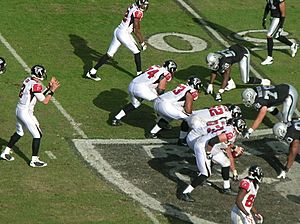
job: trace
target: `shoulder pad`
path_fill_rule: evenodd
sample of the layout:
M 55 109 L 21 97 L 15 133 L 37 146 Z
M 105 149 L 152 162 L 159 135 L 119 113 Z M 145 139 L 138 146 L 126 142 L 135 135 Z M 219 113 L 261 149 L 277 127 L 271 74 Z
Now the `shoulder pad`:
M 250 191 L 249 190 L 251 184 L 249 180 L 248 179 L 244 179 L 240 182 L 239 187 L 246 190 L 246 191 Z
M 197 90 L 191 89 L 190 92 L 192 96 L 194 101 L 197 100 L 199 95 Z
M 38 93 L 42 92 L 43 87 L 42 86 L 41 84 L 37 83 L 35 84 L 34 84 L 32 88 L 33 92 L 34 93 Z
M 168 82 L 172 80 L 172 74 L 168 72 L 168 73 L 163 76 L 166 78 Z
M 143 12 L 138 10 L 134 12 L 134 18 L 141 19 L 143 18 Z

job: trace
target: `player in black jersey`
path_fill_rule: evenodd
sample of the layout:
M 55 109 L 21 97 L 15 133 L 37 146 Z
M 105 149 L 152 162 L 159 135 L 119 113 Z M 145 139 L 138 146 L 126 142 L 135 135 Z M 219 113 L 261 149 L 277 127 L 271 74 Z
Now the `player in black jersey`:
M 292 117 L 295 110 L 298 98 L 298 94 L 296 89 L 292 86 L 288 84 L 281 84 L 273 86 L 258 86 L 254 88 L 248 88 L 244 90 L 242 94 L 243 102 L 247 107 L 253 106 L 259 112 L 256 118 L 251 127 L 244 134 L 244 138 L 249 138 L 250 134 L 259 127 L 260 124 L 263 120 L 267 112 L 269 112 L 273 115 L 280 121 L 286 123 L 292 120 Z M 276 106 L 283 104 L 282 112 L 280 112 Z
M 261 79 L 254 77 L 249 77 L 250 67 L 250 54 L 249 50 L 245 47 L 238 44 L 234 44 L 227 49 L 208 54 L 206 58 L 207 63 L 208 67 L 212 70 L 211 75 L 210 82 L 207 89 L 208 94 L 213 94 L 213 83 L 216 78 L 217 74 L 222 75 L 223 79 L 221 87 L 216 95 L 215 100 L 221 102 L 222 98 L 221 94 L 223 94 L 225 90 L 228 91 L 232 89 L 236 88 L 235 83 L 231 77 L 231 65 L 235 63 L 239 63 L 240 71 L 240 75 L 243 83 L 254 84 L 270 85 L 270 80 L 266 79 Z
M 292 166 L 299 151 L 300 141 L 300 119 L 298 118 L 299 119 L 294 119 L 290 122 L 286 123 L 279 122 L 274 125 L 273 128 L 273 132 L 274 134 L 279 140 L 287 142 L 289 145 L 289 151 L 287 159 L 287 161 L 284 168 L 281 172 L 277 177 L 278 178 L 283 178 L 283 180 L 286 176 L 286 173 L 289 171 Z
M 281 35 L 283 31 L 283 25 L 285 20 L 286 12 L 286 5 L 285 0 L 267 0 L 262 21 L 262 25 L 265 30 L 266 28 L 266 20 L 267 16 L 271 11 L 271 16 L 272 18 L 270 26 L 267 33 L 267 47 L 268 57 L 260 64 L 264 65 L 268 65 L 273 63 L 273 58 L 272 54 L 273 48 L 273 38 L 274 38 L 283 43 L 289 46 L 290 46 L 291 52 L 291 56 L 294 58 L 297 52 L 298 44 L 294 43 L 289 40 L 284 36 L 281 36 Z

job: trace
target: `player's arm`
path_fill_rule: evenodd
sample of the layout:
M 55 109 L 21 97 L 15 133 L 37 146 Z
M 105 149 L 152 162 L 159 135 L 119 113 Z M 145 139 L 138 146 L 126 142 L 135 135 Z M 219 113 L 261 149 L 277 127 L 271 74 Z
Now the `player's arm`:
M 268 110 L 267 106 L 262 106 L 260 109 L 258 114 L 251 128 L 253 129 L 253 131 L 257 129 L 262 122 L 267 113 L 267 108 Z
M 279 27 L 282 28 L 285 20 L 286 12 L 286 5 L 285 1 L 284 1 L 280 3 L 279 6 L 280 11 L 281 15 L 280 20 L 279 24 L 280 23 Z
M 234 145 L 229 145 L 226 149 L 226 154 L 230 161 L 230 168 L 233 173 L 237 175 L 237 171 L 235 166 L 235 162 L 233 157 L 232 154 L 232 146 Z
M 247 191 L 245 189 L 241 188 L 239 188 L 239 191 L 235 202 L 237 206 L 246 216 L 250 215 L 246 210 L 244 207 L 242 202 L 247 193 Z
M 193 97 L 191 93 L 189 92 L 187 92 L 185 98 L 185 102 L 184 107 L 185 113 L 189 114 L 193 114 L 192 113 Z
M 140 44 L 144 42 L 144 38 L 143 38 L 140 27 L 140 18 L 134 18 L 134 24 L 133 22 L 134 29 L 134 33 L 138 40 Z
M 295 140 L 290 144 L 288 158 L 287 157 L 286 171 L 288 171 L 290 169 L 294 162 L 296 157 L 298 154 L 299 150 L 300 140 L 298 139 Z
M 156 90 L 158 95 L 159 95 L 163 94 L 166 88 L 167 80 L 167 78 L 165 76 L 161 75 L 160 79 L 159 77 L 159 82 L 157 87 Z
M 222 75 L 223 77 L 222 86 L 221 84 L 221 89 L 223 89 L 227 86 L 228 82 L 229 78 L 230 80 L 231 66 L 229 66 Z

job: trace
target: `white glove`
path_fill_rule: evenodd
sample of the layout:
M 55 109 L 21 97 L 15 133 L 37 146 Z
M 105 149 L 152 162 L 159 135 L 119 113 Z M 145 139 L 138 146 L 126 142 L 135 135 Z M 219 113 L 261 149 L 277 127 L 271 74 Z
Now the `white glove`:
M 249 128 L 244 134 L 243 132 L 243 137 L 247 139 L 249 139 L 251 134 L 254 130 L 251 128 Z
M 263 223 L 263 216 L 261 214 L 257 213 L 258 214 L 254 214 L 254 215 L 256 219 L 256 223 L 260 224 Z
M 208 95 L 209 94 L 212 94 L 213 92 L 213 84 L 209 84 L 206 91 Z
M 233 179 L 234 181 L 238 181 L 239 179 L 238 175 L 237 170 L 233 170 Z
M 142 51 L 145 51 L 147 48 L 147 46 L 145 42 L 142 42 L 141 45 Z

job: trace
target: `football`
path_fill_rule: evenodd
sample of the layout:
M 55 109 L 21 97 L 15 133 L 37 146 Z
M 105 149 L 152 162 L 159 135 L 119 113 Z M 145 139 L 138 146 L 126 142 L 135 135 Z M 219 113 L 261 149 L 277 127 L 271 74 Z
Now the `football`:
M 232 148 L 232 156 L 235 158 L 237 158 L 243 155 L 244 152 L 244 148 L 240 146 L 235 146 L 233 147 Z

